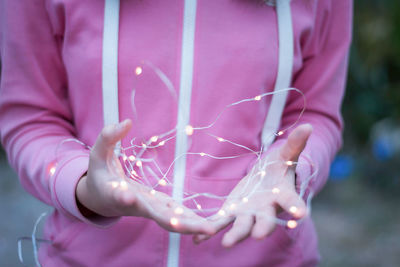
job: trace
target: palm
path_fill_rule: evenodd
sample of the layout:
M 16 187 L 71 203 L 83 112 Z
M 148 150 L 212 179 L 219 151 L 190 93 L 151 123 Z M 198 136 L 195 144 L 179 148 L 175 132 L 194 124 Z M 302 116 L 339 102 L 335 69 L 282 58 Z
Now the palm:
M 263 238 L 272 232 L 275 226 L 274 218 L 276 218 L 276 213 L 282 209 L 289 212 L 296 218 L 300 218 L 306 215 L 306 207 L 304 202 L 299 197 L 295 190 L 295 166 L 292 162 L 297 160 L 304 147 L 311 132 L 311 127 L 307 125 L 297 127 L 289 137 L 287 142 L 278 150 L 273 152 L 255 165 L 248 175 L 243 178 L 232 191 L 221 209 L 215 216 L 213 220 L 218 230 L 224 229 L 233 221 L 233 226 L 225 235 L 222 242 L 224 246 L 230 247 L 244 239 L 250 235 L 257 239 Z M 208 238 L 208 236 L 196 236 L 194 241 L 201 241 Z M 271 164 L 264 164 L 267 162 Z
M 199 216 L 189 209 L 178 203 L 165 193 L 151 190 L 147 187 L 134 181 L 129 181 L 128 184 L 127 189 L 135 195 L 136 201 L 129 207 L 127 207 L 126 213 L 132 216 L 140 216 L 152 219 L 163 228 L 169 231 L 182 233 L 185 234 L 191 234 L 202 229 L 213 232 L 212 229 L 203 218 Z
M 111 126 L 105 127 L 99 136 L 91 152 L 88 172 L 87 177 L 83 177 L 84 182 L 78 184 L 77 193 L 78 198 L 84 206 L 98 214 L 105 216 L 135 216 L 148 218 L 153 220 L 166 230 L 188 234 L 211 233 L 215 232 L 211 226 L 210 223 L 190 210 L 180 205 L 170 197 L 164 193 L 158 192 L 133 180 L 127 179 L 122 165 L 115 155 L 114 150 L 116 143 L 126 135 L 131 127 L 131 122 L 128 120 L 116 126 Z

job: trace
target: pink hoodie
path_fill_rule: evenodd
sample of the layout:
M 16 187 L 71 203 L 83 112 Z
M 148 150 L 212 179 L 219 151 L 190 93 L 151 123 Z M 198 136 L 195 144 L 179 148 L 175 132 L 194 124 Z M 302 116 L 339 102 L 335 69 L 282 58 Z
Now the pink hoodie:
M 43 266 L 296 266 L 315 266 L 319 260 L 316 233 L 310 217 L 292 231 L 278 226 L 271 236 L 262 241 L 248 239 L 227 251 L 220 246 L 222 233 L 199 245 L 194 245 L 190 236 L 173 237 L 149 220 L 135 217 L 86 219 L 78 210 L 75 197 L 76 184 L 88 167 L 89 150 L 72 142 L 59 145 L 64 139 L 77 138 L 91 147 L 103 126 L 102 107 L 102 52 L 104 13 L 104 0 L 0 0 L 0 42 L 2 66 L 0 98 L 1 139 L 13 167 L 17 170 L 23 187 L 32 194 L 55 209 L 46 222 L 45 235 L 53 243 L 41 245 L 40 260 Z M 185 111 L 191 125 L 208 125 L 226 105 L 245 98 L 250 98 L 273 89 L 277 75 L 278 45 L 277 21 L 275 7 L 248 0 L 198 0 L 196 9 L 190 110 Z M 345 83 L 348 50 L 351 38 L 352 0 L 291 0 L 294 35 L 294 57 L 292 86 L 303 91 L 307 100 L 307 109 L 299 123 L 312 123 L 314 131 L 302 155 L 296 172 L 298 184 L 311 174 L 311 160 L 320 171 L 308 190 L 318 192 L 326 181 L 331 160 L 341 144 L 342 123 L 340 109 Z M 148 75 L 140 82 L 135 80 L 134 70 L 144 59 L 163 70 L 175 87 L 180 89 L 182 37 L 184 0 L 149 0 L 137 1 L 120 0 L 118 63 L 119 119 L 132 118 L 139 126 L 133 129 L 122 145 L 127 146 L 131 138 L 147 138 L 175 127 L 178 114 L 177 103 L 154 76 Z M 185 191 L 210 192 L 221 195 L 226 195 L 245 174 L 254 157 L 243 157 L 223 162 L 189 155 L 186 160 Z M 260 101 L 259 104 L 243 104 L 227 111 L 208 133 L 226 138 L 256 150 L 260 148 L 260 136 L 270 101 Z M 227 144 L 215 144 L 215 139 L 203 131 L 189 137 L 187 149 L 191 152 L 202 152 L 223 156 L 247 152 Z M 297 118 L 304 102 L 297 93 L 290 93 L 282 116 L 281 129 L 291 125 Z M 164 171 L 174 159 L 175 140 L 157 151 L 157 161 Z M 131 98 L 133 84 L 137 90 L 136 108 L 139 115 L 137 121 L 133 117 Z M 286 139 L 284 134 L 270 147 L 277 147 Z M 205 201 L 205 206 L 214 206 L 218 203 Z M 175 254 L 179 261 L 169 259 Z M 54 166 L 55 174 L 48 171 Z

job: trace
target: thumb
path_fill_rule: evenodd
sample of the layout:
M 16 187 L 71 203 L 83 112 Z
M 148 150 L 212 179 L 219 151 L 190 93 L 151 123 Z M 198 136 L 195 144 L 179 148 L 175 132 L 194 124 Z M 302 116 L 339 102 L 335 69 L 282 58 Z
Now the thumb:
M 114 152 L 114 149 L 118 141 L 125 137 L 131 128 L 132 124 L 131 120 L 127 119 L 122 122 L 118 124 L 113 125 L 109 125 L 103 128 L 97 139 L 92 151 L 96 156 L 106 159 Z
M 307 141 L 313 130 L 311 124 L 304 124 L 295 128 L 289 135 L 287 140 L 281 148 L 280 151 L 280 158 L 286 161 L 297 161 L 300 154 L 302 152 L 306 145 Z

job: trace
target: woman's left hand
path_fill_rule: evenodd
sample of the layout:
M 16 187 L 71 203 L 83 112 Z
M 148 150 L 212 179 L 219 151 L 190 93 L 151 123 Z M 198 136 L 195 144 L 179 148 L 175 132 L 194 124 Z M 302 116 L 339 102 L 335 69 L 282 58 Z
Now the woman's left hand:
M 224 236 L 221 244 L 225 247 L 231 247 L 250 236 L 256 239 L 262 239 L 271 234 L 275 227 L 275 222 L 276 214 L 283 209 L 293 215 L 294 219 L 299 219 L 303 217 L 307 214 L 307 209 L 306 205 L 296 192 L 295 183 L 295 174 L 296 162 L 304 148 L 309 137 L 312 131 L 311 125 L 307 124 L 297 127 L 288 137 L 287 141 L 278 149 L 274 151 L 254 166 L 252 171 L 242 179 L 230 194 L 222 207 L 219 211 L 211 220 L 216 227 L 217 231 L 221 231 L 233 222 L 233 226 Z M 193 240 L 197 243 L 201 242 L 211 237 L 206 235 L 195 235 Z

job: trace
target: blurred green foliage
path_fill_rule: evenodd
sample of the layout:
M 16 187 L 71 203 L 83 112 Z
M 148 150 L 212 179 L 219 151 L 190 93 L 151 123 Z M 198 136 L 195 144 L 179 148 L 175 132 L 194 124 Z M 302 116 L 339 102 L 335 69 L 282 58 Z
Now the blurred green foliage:
M 354 2 L 354 19 L 353 44 L 351 49 L 348 82 L 347 90 L 343 108 L 343 112 L 347 122 L 346 126 L 350 132 L 350 137 L 355 141 L 357 145 L 364 145 L 368 142 L 370 130 L 374 123 L 384 118 L 391 117 L 400 120 L 400 0 L 359 0 Z
M 400 128 L 400 0 L 355 0 L 354 7 L 354 19 L 353 44 L 351 49 L 347 90 L 342 112 L 346 121 L 344 153 L 350 154 L 355 158 L 357 167 L 355 176 L 367 182 L 375 188 L 385 194 L 400 195 L 400 156 L 398 152 L 391 159 L 384 161 L 377 160 L 372 153 L 371 128 L 379 121 L 389 117 Z

